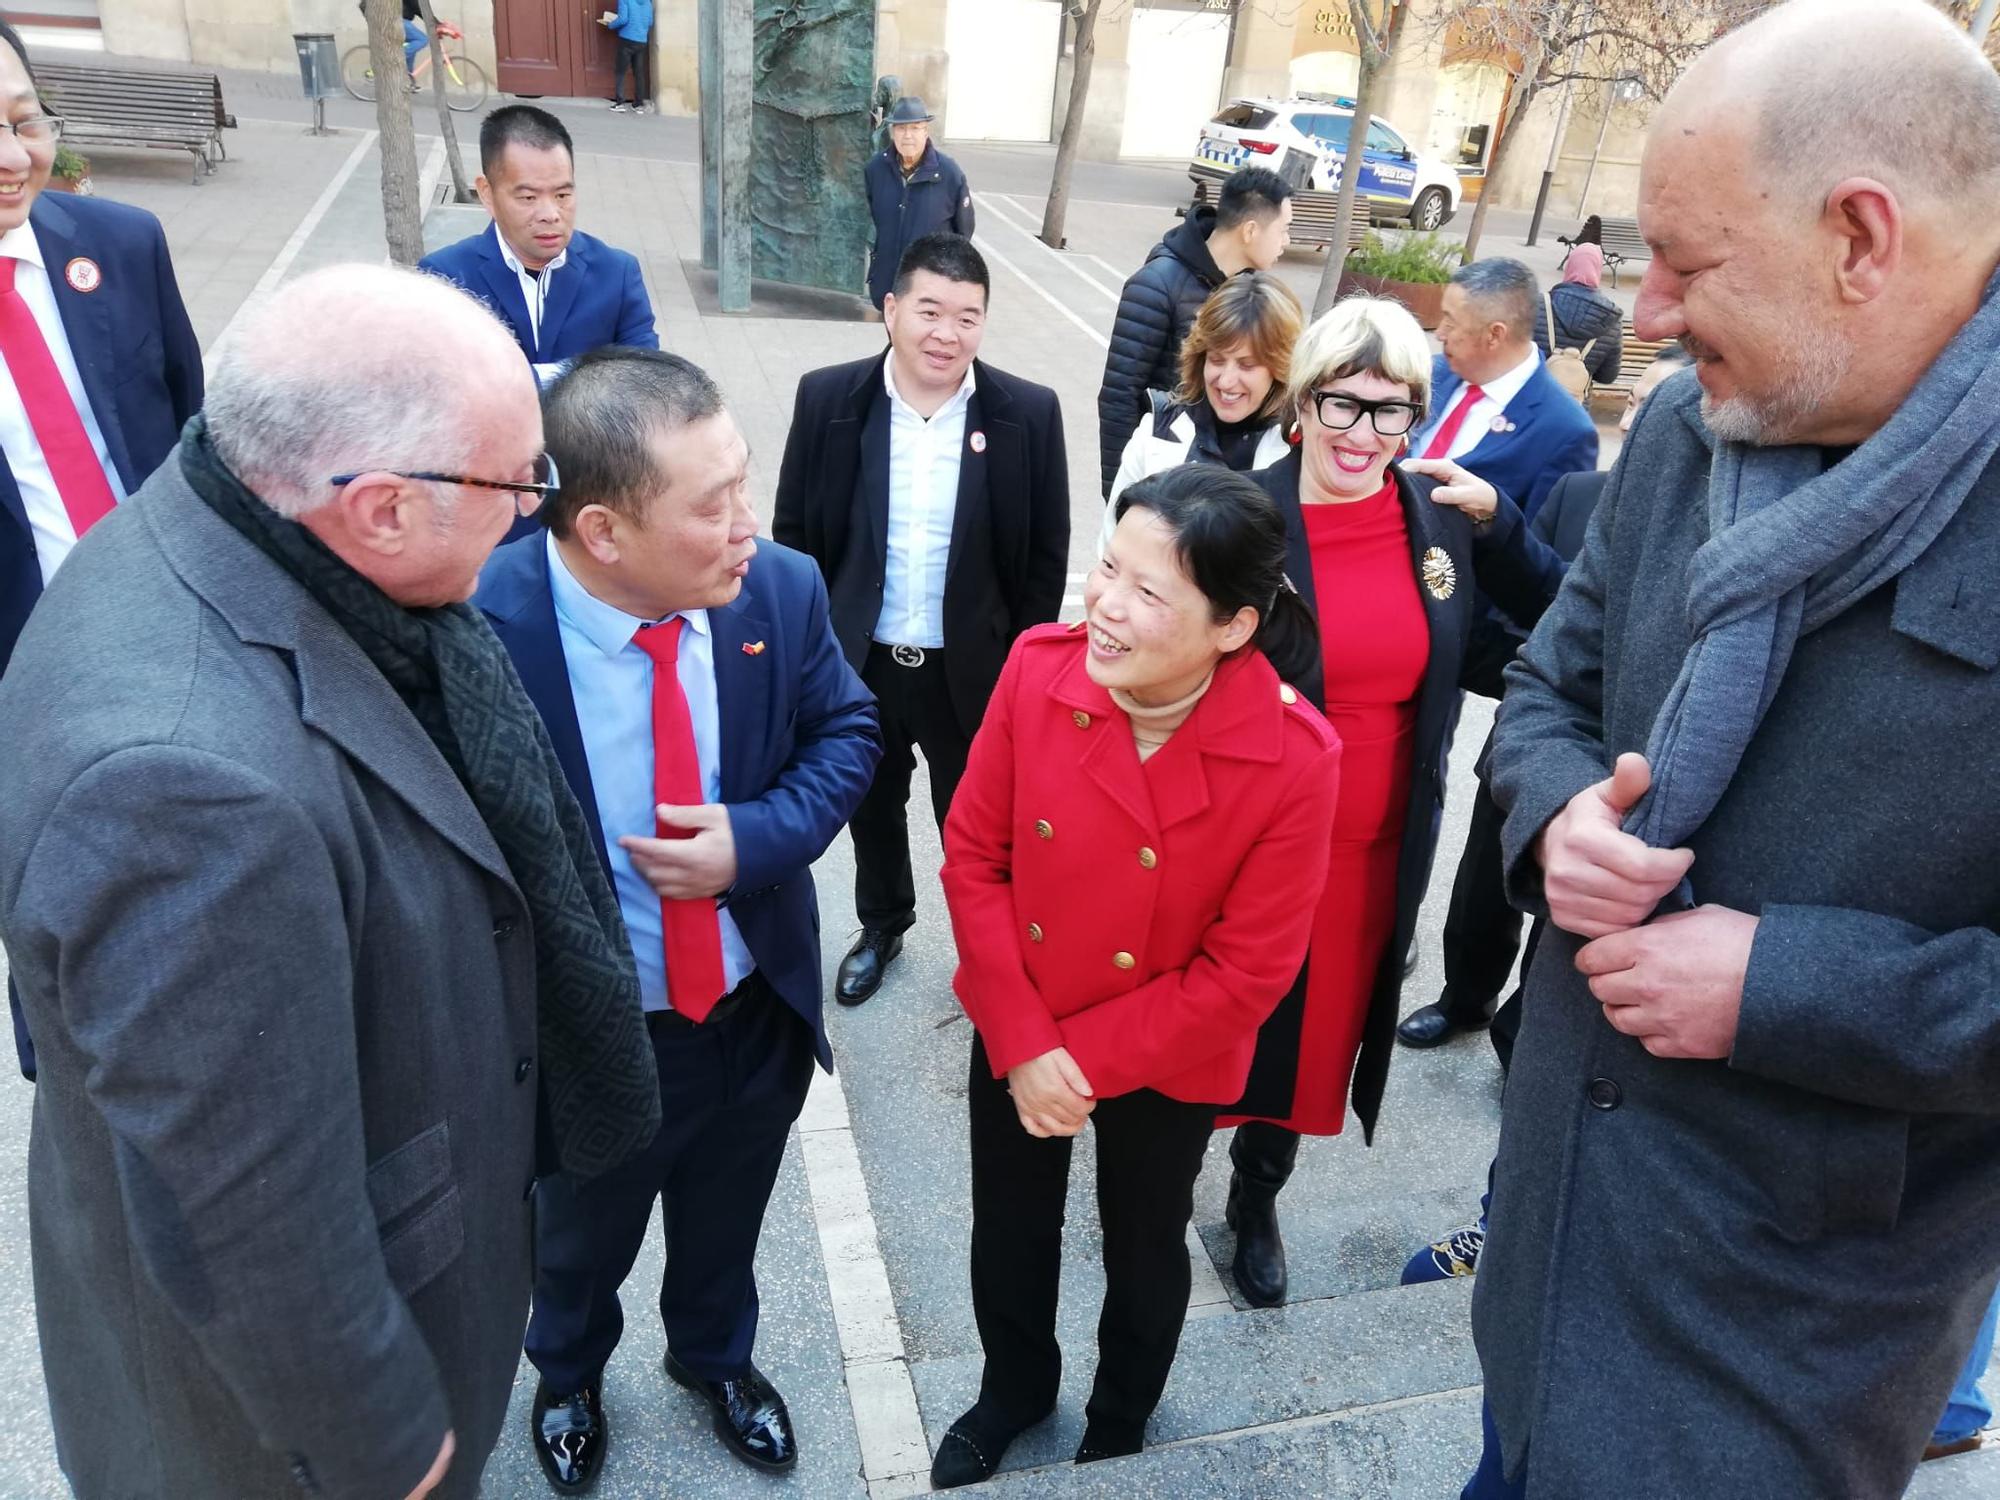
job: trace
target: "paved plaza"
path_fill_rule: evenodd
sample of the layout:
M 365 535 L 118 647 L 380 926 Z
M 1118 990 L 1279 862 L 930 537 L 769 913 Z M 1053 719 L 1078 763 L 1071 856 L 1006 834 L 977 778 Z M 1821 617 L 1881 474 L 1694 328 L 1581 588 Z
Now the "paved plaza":
M 1059 1414 L 1016 1444 L 989 1491 L 1004 1496 L 1352 1497 L 1360 1500 L 1450 1500 L 1478 1453 L 1480 1374 L 1468 1329 L 1469 1281 L 1400 1289 L 1397 1272 L 1413 1247 L 1472 1218 L 1498 1131 L 1500 1072 L 1481 1035 L 1427 1053 L 1398 1049 L 1375 1148 L 1353 1135 L 1307 1143 L 1282 1204 L 1293 1300 L 1278 1310 L 1249 1310 L 1228 1280 L 1233 1238 L 1222 1222 L 1229 1163 L 1219 1139 L 1196 1191 L 1191 1319 L 1145 1454 L 1075 1469 L 1101 1286 L 1090 1151 L 1078 1152 L 1069 1213 L 1061 1322 L 1067 1365 Z M 969 1198 L 964 1095 L 970 1029 L 949 989 L 955 957 L 939 887 L 920 880 L 918 924 L 878 996 L 854 1011 L 827 1004 L 839 1073 L 817 1079 L 773 1198 L 757 1266 L 764 1307 L 757 1361 L 789 1400 L 803 1451 L 795 1474 L 772 1480 L 738 1465 L 708 1431 L 708 1409 L 661 1374 L 658 1226 L 628 1288 L 626 1337 L 605 1377 L 613 1447 L 597 1494 L 626 1497 L 890 1497 L 925 1492 L 932 1447 L 976 1392 L 980 1359 L 967 1288 Z M 198 335 L 210 347 L 245 305 L 290 277 L 335 261 L 384 258 L 373 108 L 336 100 L 328 136 L 308 135 L 295 80 L 226 73 L 230 159 L 200 186 L 188 183 L 184 157 L 91 151 L 99 193 L 147 207 L 163 219 Z M 882 347 L 860 304 L 762 291 L 751 315 L 722 317 L 699 265 L 699 188 L 694 121 L 610 115 L 601 101 L 551 101 L 576 135 L 580 226 L 640 257 L 666 344 L 716 375 L 749 439 L 760 508 L 767 517 L 797 379 L 804 371 Z M 994 286 L 984 358 L 1058 390 L 1065 408 L 1074 510 L 1068 618 L 1074 618 L 1099 510 L 1095 395 L 1119 284 L 1171 222 L 1188 184 L 1178 165 L 1079 164 L 1064 253 L 1036 241 L 1052 153 L 1048 147 L 952 147 L 972 182 Z M 39 1399 L 24 1181 L 33 1089 L 16 1078 L 0 1083 L 0 1366 L 16 1371 L 14 1396 L 0 1412 L 0 1500 L 64 1496 Z M 1470 699 L 1457 734 L 1445 826 L 1404 1009 L 1435 998 L 1441 982 L 1438 932 L 1471 801 L 1471 767 L 1493 705 Z M 487 1470 L 484 1494 L 502 1500 L 547 1495 L 525 1432 L 535 1373 L 523 1363 L 507 1430 Z M 851 854 L 843 835 L 818 866 L 828 982 L 853 930 Z M 2000 1497 L 2000 1456 L 1981 1454 L 1928 1465 L 1908 1493 L 1929 1499 Z M 1521 216 L 1494 214 L 1484 249 L 1523 257 L 1550 281 L 1566 211 L 1525 251 Z M 1605 1392 L 1606 1441 L 1625 1423 L 1668 1419 L 1643 1391 Z M 426 222 L 433 247 L 484 224 L 479 209 L 438 206 Z M 910 801 L 918 868 L 936 870 L 941 856 L 921 786 Z M 1279 269 L 1309 303 L 1323 261 L 1318 251 L 1291 251 Z M 432 181 L 442 169 L 442 145 L 422 133 L 418 152 Z M 460 122 L 470 171 L 476 122 Z

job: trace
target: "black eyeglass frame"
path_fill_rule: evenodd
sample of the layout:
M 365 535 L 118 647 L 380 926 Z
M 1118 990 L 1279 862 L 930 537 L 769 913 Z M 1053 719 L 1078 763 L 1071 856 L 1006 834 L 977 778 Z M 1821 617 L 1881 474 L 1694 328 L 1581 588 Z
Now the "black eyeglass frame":
M 560 475 L 554 460 L 545 452 L 535 460 L 537 470 L 546 474 L 548 479 L 538 482 L 504 481 L 429 471 L 363 470 L 332 476 L 327 482 L 337 487 L 351 483 L 366 473 L 379 472 L 414 481 L 452 484 L 514 492 L 518 495 L 533 497 L 533 505 L 524 505 L 516 499 L 517 514 L 526 517 L 560 492 Z
M 1351 431 L 1365 415 L 1377 435 L 1387 438 L 1405 436 L 1423 421 L 1425 414 L 1424 404 L 1406 399 L 1370 400 L 1342 392 L 1313 390 L 1309 392 L 1320 425 L 1332 431 Z M 1354 417 L 1346 423 L 1329 422 L 1326 413 L 1326 403 L 1335 400 L 1346 402 L 1357 408 Z M 1379 415 L 1384 409 L 1410 412 L 1410 424 L 1396 431 L 1387 431 L 1381 426 Z

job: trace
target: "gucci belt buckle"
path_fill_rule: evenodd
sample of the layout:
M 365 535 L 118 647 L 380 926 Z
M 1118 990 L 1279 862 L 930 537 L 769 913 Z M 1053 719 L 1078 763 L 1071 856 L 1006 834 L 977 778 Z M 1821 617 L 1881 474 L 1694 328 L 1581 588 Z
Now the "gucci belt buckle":
M 896 644 L 891 647 L 891 657 L 898 665 L 908 668 L 920 667 L 925 662 L 925 652 L 923 648 L 906 644 Z

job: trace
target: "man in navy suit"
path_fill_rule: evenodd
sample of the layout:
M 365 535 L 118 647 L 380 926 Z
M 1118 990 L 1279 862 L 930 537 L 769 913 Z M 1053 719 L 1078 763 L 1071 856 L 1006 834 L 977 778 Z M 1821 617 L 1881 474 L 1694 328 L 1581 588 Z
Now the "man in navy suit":
M 555 115 L 530 105 L 509 105 L 492 111 L 482 123 L 480 135 L 481 174 L 474 185 L 493 222 L 490 228 L 426 256 L 419 267 L 442 276 L 488 303 L 510 327 L 544 385 L 570 359 L 605 345 L 658 349 L 653 312 L 636 258 L 576 229 L 573 151 L 569 132 Z
M 711 1402 L 717 1433 L 740 1459 L 765 1471 L 792 1468 L 797 1449 L 784 1401 L 751 1361 L 759 1310 L 752 1261 L 787 1137 L 805 1099 L 814 1060 L 832 1066 L 821 1014 L 821 960 L 811 867 L 866 793 L 881 749 L 874 704 L 835 640 L 824 583 L 809 558 L 757 537 L 747 484 L 748 450 L 711 379 L 684 359 L 657 351 L 609 348 L 584 356 L 545 392 L 545 438 L 562 486 L 541 512 L 549 530 L 502 547 L 488 565 L 475 598 L 509 652 L 596 833 L 631 939 L 663 1094 L 663 1129 L 646 1154 L 588 1183 L 557 1173 L 537 1185 L 537 1281 L 525 1349 L 540 1373 L 530 1432 L 546 1477 L 559 1494 L 592 1485 L 609 1441 L 600 1395 L 603 1371 L 623 1328 L 617 1292 L 643 1244 L 654 1201 L 663 1199 L 668 1251 L 660 1304 L 668 1342 L 666 1374 Z
M 53 168 L 61 124 L 41 102 L 19 36 L 0 21 L 0 105 L 12 130 L 0 130 L 0 674 L 4 672 L 28 614 L 81 535 L 110 508 L 138 488 L 173 450 L 183 424 L 202 405 L 202 354 L 181 299 L 160 222 L 142 210 L 94 198 L 41 196 Z M 34 1078 L 34 1048 L 10 988 L 10 1006 L 22 1073 Z

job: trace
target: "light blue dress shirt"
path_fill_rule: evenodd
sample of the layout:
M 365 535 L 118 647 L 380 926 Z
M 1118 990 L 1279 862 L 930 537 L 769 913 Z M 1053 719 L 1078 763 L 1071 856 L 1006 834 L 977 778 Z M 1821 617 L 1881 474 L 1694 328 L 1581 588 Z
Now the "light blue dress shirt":
M 617 842 L 624 835 L 653 836 L 656 832 L 652 719 L 653 661 L 633 638 L 648 623 L 592 596 L 569 572 L 552 534 L 546 537 L 551 588 L 568 675 L 617 896 L 634 951 L 644 1009 L 651 1011 L 670 1009 L 670 981 L 665 969 L 661 899 Z M 686 622 L 677 650 L 677 673 L 692 719 L 705 803 L 721 803 L 720 732 L 713 640 L 706 610 L 681 611 Z M 728 910 L 718 909 L 726 984 L 733 990 L 756 966 Z

